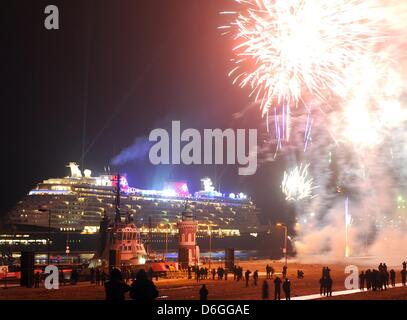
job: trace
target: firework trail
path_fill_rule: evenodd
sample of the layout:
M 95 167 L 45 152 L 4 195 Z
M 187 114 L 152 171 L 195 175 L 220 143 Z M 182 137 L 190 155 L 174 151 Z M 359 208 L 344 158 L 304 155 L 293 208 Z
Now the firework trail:
M 345 257 L 349 257 L 350 255 L 349 236 L 349 229 L 351 225 L 352 221 L 352 217 L 349 213 L 349 198 L 346 198 L 345 203 Z

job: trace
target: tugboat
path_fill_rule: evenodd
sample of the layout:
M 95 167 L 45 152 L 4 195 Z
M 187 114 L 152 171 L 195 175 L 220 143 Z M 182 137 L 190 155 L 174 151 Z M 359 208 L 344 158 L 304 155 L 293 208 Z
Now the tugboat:
M 116 266 L 142 266 L 146 264 L 147 254 L 143 243 L 140 238 L 140 234 L 135 224 L 131 220 L 128 215 L 123 223 L 122 219 L 120 206 L 121 188 L 121 177 L 118 173 L 116 184 L 115 215 L 115 221 L 111 224 L 108 217 L 105 213 L 100 225 L 100 236 L 101 244 L 98 255 L 100 260 L 110 261 L 112 251 L 116 253 L 115 260 Z

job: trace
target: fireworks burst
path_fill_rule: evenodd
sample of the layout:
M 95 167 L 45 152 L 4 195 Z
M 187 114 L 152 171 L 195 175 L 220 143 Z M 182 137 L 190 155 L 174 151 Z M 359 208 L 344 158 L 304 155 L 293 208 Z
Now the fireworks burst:
M 236 67 L 229 73 L 241 87 L 250 87 L 256 100 L 260 102 L 264 114 L 274 105 L 296 105 L 307 93 L 324 100 L 329 92 L 335 91 L 344 86 L 344 68 L 373 52 L 375 47 L 383 41 L 382 27 L 384 23 L 376 10 L 375 1 L 355 0 L 247 0 L 234 0 L 242 6 L 242 10 L 238 13 L 226 12 L 237 16 L 230 25 L 222 28 L 233 33 L 238 44 L 234 49 L 237 57 L 235 61 Z
M 286 201 L 297 201 L 313 197 L 313 190 L 317 188 L 313 186 L 313 178 L 310 177 L 308 173 L 309 163 L 305 167 L 301 164 L 298 168 L 298 166 L 288 173 L 284 171 L 284 177 L 282 183 L 282 191 L 286 196 Z
M 403 122 L 407 120 L 407 114 L 400 101 L 403 91 L 403 80 L 400 74 L 394 70 L 394 68 L 387 64 L 378 64 L 373 61 L 367 59 L 364 61 L 359 61 L 356 65 L 349 68 L 347 79 L 348 87 L 344 96 L 342 107 L 343 121 L 344 128 L 339 127 L 337 137 L 346 142 L 349 142 L 359 149 L 371 148 L 380 144 L 387 138 L 388 134 L 391 130 L 400 126 Z
M 272 126 L 267 119 L 267 129 L 275 132 L 277 143 L 276 155 L 286 141 L 291 143 L 284 153 L 289 161 L 312 163 L 283 173 L 282 189 L 287 201 L 311 200 L 297 206 L 297 216 L 302 217 L 310 211 L 322 219 L 320 224 L 316 219 L 303 226 L 296 242 L 299 255 L 321 253 L 327 254 L 327 242 L 332 257 L 343 257 L 344 243 L 347 256 L 364 253 L 387 256 L 388 250 L 380 246 L 380 235 L 393 233 L 388 224 L 389 216 L 404 230 L 407 222 L 393 207 L 394 193 L 407 187 L 407 149 L 405 142 L 407 138 L 407 1 L 392 0 L 236 0 L 236 12 L 224 12 L 230 17 L 229 24 L 221 28 L 225 34 L 231 35 L 236 43 L 230 76 L 235 84 L 248 89 L 254 102 L 260 105 L 263 115 L 275 122 Z M 339 181 L 346 191 L 345 221 L 343 217 L 343 193 L 333 193 L 333 187 Z M 340 225 L 345 225 L 346 235 L 335 232 Z M 318 185 L 318 198 L 313 195 L 314 183 Z M 352 218 L 349 214 L 349 196 L 352 200 Z M 399 239 L 395 238 L 394 245 L 398 249 Z

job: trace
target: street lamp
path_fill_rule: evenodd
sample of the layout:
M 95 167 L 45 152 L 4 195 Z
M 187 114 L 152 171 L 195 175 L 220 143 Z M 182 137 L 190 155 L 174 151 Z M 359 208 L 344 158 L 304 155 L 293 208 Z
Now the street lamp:
M 287 266 L 287 246 L 288 232 L 288 228 L 285 224 L 279 223 L 277 223 L 276 226 L 279 227 L 284 228 L 284 247 L 285 263 L 286 268 Z

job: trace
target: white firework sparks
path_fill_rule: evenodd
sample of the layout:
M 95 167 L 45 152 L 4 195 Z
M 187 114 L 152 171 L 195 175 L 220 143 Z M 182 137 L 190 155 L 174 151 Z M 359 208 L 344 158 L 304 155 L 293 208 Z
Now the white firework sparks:
M 313 186 L 313 178 L 309 176 L 308 172 L 309 164 L 304 166 L 301 164 L 288 173 L 284 171 L 284 177 L 282 183 L 282 191 L 286 196 L 286 201 L 297 201 L 305 199 L 314 197 L 313 192 L 317 187 Z
M 232 32 L 238 44 L 234 49 L 236 56 L 236 67 L 229 73 L 241 87 L 250 87 L 255 100 L 260 102 L 264 115 L 273 106 L 296 105 L 308 94 L 321 99 L 323 101 L 330 95 L 346 85 L 344 77 L 346 66 L 351 65 L 364 57 L 374 54 L 377 46 L 384 41 L 383 26 L 383 15 L 376 9 L 380 8 L 378 0 L 282 0 L 234 0 L 242 6 L 240 12 L 225 12 L 225 14 L 233 14 L 235 18 L 229 25 L 221 28 L 227 32 Z

